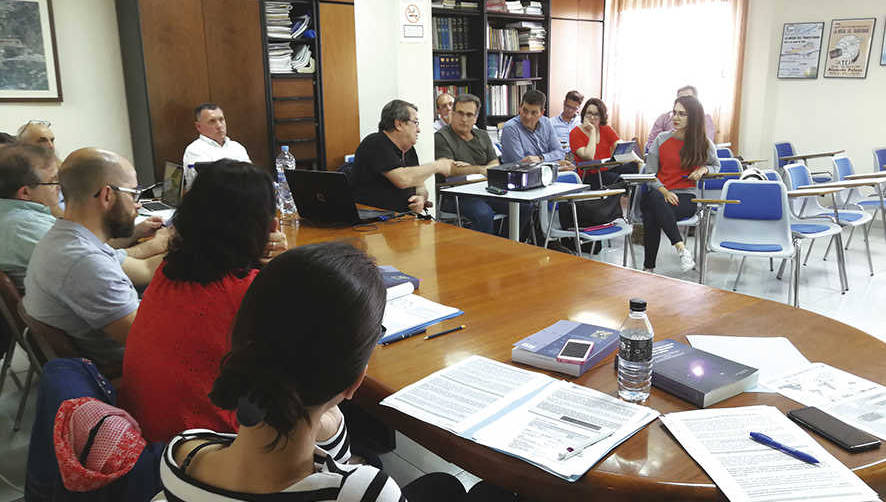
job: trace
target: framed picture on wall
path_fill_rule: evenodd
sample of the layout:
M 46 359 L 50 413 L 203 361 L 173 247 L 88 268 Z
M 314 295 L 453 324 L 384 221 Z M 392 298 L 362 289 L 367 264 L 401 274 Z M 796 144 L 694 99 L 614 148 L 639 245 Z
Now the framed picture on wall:
M 881 56 L 880 65 L 882 66 L 886 66 L 886 30 L 884 30 L 883 42 L 881 46 Z
M 0 101 L 62 101 L 62 96 L 50 0 L 0 0 Z
M 788 23 L 784 24 L 778 67 L 777 78 L 782 79 L 814 79 L 818 77 L 824 22 L 804 22 L 802 23 Z
M 834 19 L 831 23 L 831 28 L 825 61 L 824 78 L 853 78 L 862 79 L 866 77 L 876 18 L 861 18 L 859 19 Z

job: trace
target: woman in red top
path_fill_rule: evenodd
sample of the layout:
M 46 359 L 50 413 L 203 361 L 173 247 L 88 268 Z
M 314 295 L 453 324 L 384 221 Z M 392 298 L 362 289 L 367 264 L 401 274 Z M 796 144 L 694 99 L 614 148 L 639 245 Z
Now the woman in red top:
M 577 162 L 592 160 L 608 160 L 612 155 L 616 145 L 620 138 L 614 129 L 608 125 L 608 112 L 605 104 L 599 98 L 589 98 L 581 111 L 582 124 L 572 129 L 569 136 L 571 149 Z M 637 164 L 631 163 L 602 172 L 603 185 L 608 185 L 618 180 L 620 174 L 627 173 L 636 173 L 638 168 Z M 594 185 L 599 181 L 593 176 L 589 181 Z M 579 173 L 584 179 L 584 170 L 579 168 Z
M 667 235 L 681 259 L 681 267 L 685 273 L 695 266 L 692 254 L 685 246 L 676 224 L 680 220 L 691 217 L 696 212 L 696 204 L 690 201 L 696 197 L 696 185 L 701 176 L 709 172 L 717 172 L 719 167 L 714 144 L 706 137 L 703 107 L 697 99 L 691 96 L 677 97 L 673 109 L 673 131 L 656 137 L 648 153 L 644 172 L 657 174 L 657 179 L 646 185 L 648 190 L 642 198 L 640 206 L 643 215 L 645 255 L 644 270 L 652 271 L 655 266 L 662 230 Z
M 223 158 L 202 170 L 174 216 L 175 233 L 164 263 L 158 268 L 143 297 L 137 315 L 128 335 L 124 357 L 121 403 L 140 424 L 144 437 L 150 441 L 167 441 L 182 430 L 197 427 L 229 432 L 236 431 L 237 423 L 234 415 L 213 405 L 208 397 L 223 357 L 230 349 L 229 334 L 242 299 L 272 244 L 279 253 L 287 248 L 285 241 L 269 240 L 269 233 L 276 230 L 274 188 L 269 174 L 250 164 Z

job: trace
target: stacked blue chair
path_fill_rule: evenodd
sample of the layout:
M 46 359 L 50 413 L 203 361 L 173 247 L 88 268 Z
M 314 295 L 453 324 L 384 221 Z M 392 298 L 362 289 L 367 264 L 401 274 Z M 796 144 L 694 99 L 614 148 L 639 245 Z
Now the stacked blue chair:
M 711 252 L 725 253 L 740 256 L 742 259 L 733 289 L 737 287 L 746 258 L 750 256 L 757 257 L 790 259 L 794 261 L 792 287 L 788 292 L 792 294 L 794 307 L 799 306 L 799 286 L 800 262 L 799 249 L 790 227 L 790 214 L 785 186 L 779 181 L 740 180 L 728 180 L 724 187 L 725 199 L 742 201 L 738 204 L 729 204 L 717 213 L 716 219 L 708 245 Z
M 873 149 L 874 163 L 874 172 L 882 171 L 886 171 L 886 147 L 881 147 Z
M 716 153 L 718 158 L 721 159 L 726 159 L 733 158 L 733 154 L 730 148 L 726 147 L 717 147 Z
M 782 160 L 783 157 L 788 157 L 797 155 L 796 150 L 791 142 L 785 141 L 774 142 L 774 154 L 773 165 L 778 172 L 783 175 L 785 166 L 793 161 Z M 820 173 L 815 173 L 812 177 L 813 182 L 818 183 L 822 183 L 832 181 L 831 175 L 822 172 Z

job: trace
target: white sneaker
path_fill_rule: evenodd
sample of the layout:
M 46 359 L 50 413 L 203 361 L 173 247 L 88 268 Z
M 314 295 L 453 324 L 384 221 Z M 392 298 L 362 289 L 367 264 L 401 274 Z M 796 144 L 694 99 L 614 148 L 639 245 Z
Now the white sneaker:
M 693 258 L 692 253 L 689 249 L 684 247 L 682 251 L 679 253 L 681 264 L 681 268 L 683 272 L 687 272 L 695 267 L 695 262 Z

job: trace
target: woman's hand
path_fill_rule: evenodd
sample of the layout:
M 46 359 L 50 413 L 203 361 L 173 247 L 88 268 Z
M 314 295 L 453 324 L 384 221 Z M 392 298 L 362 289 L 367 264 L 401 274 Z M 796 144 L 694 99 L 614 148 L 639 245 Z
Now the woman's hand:
M 262 265 L 265 265 L 278 255 L 288 250 L 288 243 L 285 233 L 279 231 L 279 222 L 275 219 L 272 224 L 268 242 L 265 248 L 265 255 L 259 260 Z
M 661 192 L 665 200 L 672 205 L 676 206 L 679 205 L 679 197 L 674 193 L 669 190 L 665 189 L 661 191 Z
M 705 166 L 701 166 L 693 171 L 688 175 L 688 179 L 694 181 L 698 181 L 701 177 L 709 172 L 708 168 Z
M 591 122 L 584 122 L 581 124 L 581 128 L 585 134 L 591 137 L 592 133 L 596 135 L 597 131 L 596 130 L 596 126 Z

